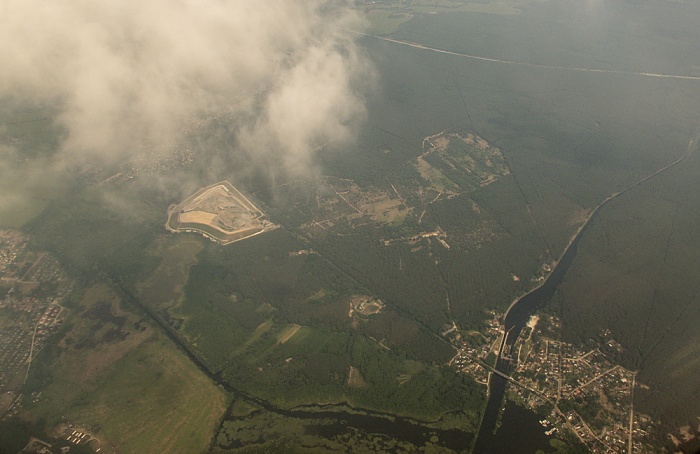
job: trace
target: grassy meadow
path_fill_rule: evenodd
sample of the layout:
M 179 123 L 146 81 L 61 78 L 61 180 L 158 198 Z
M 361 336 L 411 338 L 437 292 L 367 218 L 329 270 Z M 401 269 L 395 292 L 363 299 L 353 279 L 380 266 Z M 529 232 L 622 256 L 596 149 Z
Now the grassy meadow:
M 41 391 L 39 399 L 27 407 L 29 418 L 40 418 L 50 427 L 67 422 L 87 430 L 98 439 L 103 452 L 201 452 L 206 450 L 222 415 L 226 410 L 228 397 L 162 334 L 138 316 L 126 309 L 120 299 L 103 284 L 88 288 L 77 307 L 73 309 L 60 338 L 39 355 L 32 367 L 27 389 Z

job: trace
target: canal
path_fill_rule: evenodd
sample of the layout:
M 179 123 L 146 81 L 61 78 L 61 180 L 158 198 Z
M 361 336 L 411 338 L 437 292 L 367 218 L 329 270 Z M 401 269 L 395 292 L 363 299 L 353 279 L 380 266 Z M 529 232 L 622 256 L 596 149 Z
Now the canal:
M 501 352 L 512 348 L 520 333 L 532 314 L 549 302 L 575 258 L 579 242 L 597 215 L 599 211 L 610 199 L 608 199 L 595 210 L 570 243 L 561 258 L 542 285 L 518 299 L 512 304 L 505 317 L 504 326 L 507 335 L 501 347 Z M 506 386 L 506 379 L 496 374 L 491 374 L 489 381 L 489 397 L 474 450 L 475 453 L 518 452 L 524 440 L 520 438 L 496 436 L 494 432 L 497 423 L 499 411 L 502 404 Z M 509 371 L 510 361 L 499 354 L 496 366 L 497 370 L 507 375 Z M 509 439 L 518 444 L 506 450 L 494 450 L 497 445 L 501 449 Z M 534 413 L 530 412 L 530 420 L 535 418 Z M 537 432 L 544 432 L 544 428 L 540 426 Z M 547 445 L 536 448 L 545 449 Z
M 685 153 L 676 160 L 633 184 L 621 191 L 613 194 L 607 198 L 592 211 L 589 217 L 569 243 L 559 261 L 549 275 L 541 285 L 513 302 L 506 313 L 504 323 L 504 329 L 507 334 L 501 345 L 496 365 L 498 371 L 508 376 L 510 361 L 501 355 L 504 350 L 507 352 L 511 350 L 520 333 L 532 314 L 550 301 L 576 257 L 578 244 L 602 208 L 614 199 L 643 184 L 647 181 L 678 165 L 700 147 L 700 129 L 689 143 Z M 525 441 L 522 437 L 503 436 L 502 432 L 507 432 L 505 425 L 505 417 L 496 437 L 497 422 L 506 387 L 506 378 L 492 373 L 489 380 L 489 397 L 473 452 L 477 454 L 484 453 L 517 452 L 535 452 L 522 449 Z M 523 420 L 531 420 L 534 413 L 528 412 L 533 415 L 522 414 Z M 545 429 L 541 429 L 530 435 L 530 441 Z M 538 446 L 537 449 L 547 450 L 548 446 Z

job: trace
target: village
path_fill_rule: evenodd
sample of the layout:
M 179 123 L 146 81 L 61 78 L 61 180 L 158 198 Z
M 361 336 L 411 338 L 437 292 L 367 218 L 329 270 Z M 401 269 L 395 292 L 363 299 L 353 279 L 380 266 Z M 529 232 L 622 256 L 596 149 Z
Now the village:
M 510 366 L 507 395 L 509 399 L 542 415 L 540 422 L 549 436 L 566 431 L 573 434 L 594 453 L 650 452 L 652 448 L 648 437 L 656 423 L 651 418 L 634 410 L 634 390 L 646 387 L 636 379 L 636 373 L 610 361 L 611 354 L 623 348 L 606 332 L 602 333 L 603 342 L 584 351 L 574 345 L 561 341 L 560 330 L 561 326 L 559 318 L 545 313 L 532 316 L 509 352 Z M 493 312 L 480 331 L 453 335 L 451 341 L 460 350 L 449 364 L 470 375 L 479 383 L 487 385 L 503 338 L 503 331 L 500 327 L 501 314 Z
M 456 330 L 444 333 L 450 335 L 451 341 L 459 350 L 450 362 L 450 365 L 473 377 L 475 381 L 486 386 L 488 385 L 489 373 L 488 366 L 494 366 L 503 334 L 500 328 L 503 314 L 491 310 L 489 318 L 481 330 L 476 330 L 461 334 Z
M 57 260 L 48 254 L 31 251 L 27 246 L 27 237 L 15 231 L 0 231 L 0 308 L 2 312 L 0 319 L 0 413 L 5 417 L 12 416 L 20 411 L 24 397 L 20 392 L 22 386 L 26 381 L 32 360 L 44 347 L 51 336 L 57 332 L 64 320 L 67 311 L 62 304 L 71 293 L 75 284 L 62 269 Z

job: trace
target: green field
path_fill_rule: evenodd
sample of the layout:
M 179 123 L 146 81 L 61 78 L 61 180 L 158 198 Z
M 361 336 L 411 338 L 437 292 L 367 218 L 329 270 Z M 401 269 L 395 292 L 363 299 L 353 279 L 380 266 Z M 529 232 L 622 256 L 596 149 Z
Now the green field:
M 223 249 L 208 242 L 194 260 L 203 243 L 186 243 L 184 237 L 171 237 L 149 251 L 162 263 L 138 286 L 143 303 L 156 310 L 159 315 L 209 368 L 235 387 L 284 408 L 317 402 L 350 402 L 361 407 L 394 412 L 426 420 L 438 419 L 445 412 L 462 410 L 459 402 L 482 399 L 476 383 L 454 376 L 453 372 L 432 367 L 414 377 L 416 362 L 408 359 L 417 357 L 428 363 L 445 364 L 452 355 L 452 347 L 429 333 L 415 322 L 389 310 L 358 320 L 348 316 L 350 296 L 356 293 L 357 284 L 337 270 L 333 270 L 317 254 L 293 255 L 302 246 L 288 234 L 280 230 Z M 444 381 L 445 387 L 436 394 L 418 392 L 425 380 Z M 368 387 L 350 386 L 347 381 L 351 367 L 357 368 Z M 256 279 L 252 280 L 241 270 L 254 270 Z M 187 282 L 178 301 L 175 297 L 183 281 Z M 399 349 L 388 352 L 379 342 Z M 182 275 L 190 268 L 188 280 Z M 454 389 L 446 385 L 455 382 Z
M 100 441 L 101 452 L 200 452 L 206 450 L 216 427 L 227 406 L 227 396 L 162 334 L 131 312 L 126 311 L 119 299 L 105 286 L 96 286 L 87 290 L 81 302 L 67 322 L 68 327 L 60 339 L 37 357 L 31 371 L 28 389 L 42 391 L 39 400 L 29 405 L 26 411 L 30 419 L 39 418 L 49 427 L 68 422 L 88 430 Z
M 182 304 L 182 293 L 187 281 L 190 268 L 197 262 L 196 257 L 203 247 L 203 241 L 193 236 L 186 235 L 172 238 L 163 236 L 158 238 L 147 251 L 159 264 L 147 281 L 143 282 L 138 285 L 140 295 L 157 309 L 176 317 L 177 308 Z
M 100 427 L 100 435 L 134 452 L 205 449 L 227 399 L 159 330 L 164 328 L 208 369 L 227 383 L 278 410 L 319 403 L 338 403 L 430 421 L 459 412 L 464 431 L 474 431 L 485 399 L 483 386 L 444 367 L 455 351 L 440 335 L 454 323 L 464 332 L 480 327 L 488 310 L 505 310 L 514 299 L 535 287 L 546 266 L 559 257 L 590 211 L 608 197 L 678 158 L 697 129 L 697 80 L 647 76 L 639 73 L 697 74 L 698 5 L 681 2 L 603 4 L 587 9 L 588 2 L 478 2 L 420 1 L 356 6 L 369 20 L 372 33 L 451 52 L 492 59 L 481 60 L 364 36 L 357 39 L 363 55 L 372 61 L 378 82 L 366 100 L 366 122 L 354 132 L 351 145 L 330 143 L 316 157 L 317 173 L 307 179 L 292 178 L 232 151 L 237 126 L 218 123 L 190 140 L 197 154 L 192 166 L 100 185 L 83 175 L 55 181 L 33 176 L 32 163 L 43 168 L 62 133 L 42 112 L 10 105 L 2 118 L 1 145 L 29 160 L 3 160 L 0 192 L 14 194 L 0 204 L 0 225 L 21 227 L 31 236 L 33 248 L 50 251 L 88 287 L 104 281 L 133 296 L 133 302 L 163 325 L 154 329 L 102 287 L 93 287 L 55 346 L 41 353 L 29 385 L 46 396 L 27 410 L 27 416 L 57 422 L 62 416 Z M 608 204 L 580 243 L 579 255 L 555 298 L 553 309 L 562 312 L 564 338 L 582 346 L 609 328 L 625 349 L 616 360 L 639 373 L 639 381 L 650 387 L 635 394 L 635 407 L 678 428 L 698 416 L 698 309 L 698 155 Z M 194 235 L 171 235 L 165 230 L 165 209 L 199 187 L 229 178 L 282 228 L 223 247 Z M 217 440 L 219 449 L 239 449 L 260 431 L 265 439 L 249 450 L 294 446 L 309 436 L 299 423 L 247 402 L 235 404 Z M 487 153 L 456 142 L 437 152 L 426 149 L 426 137 L 468 137 L 471 133 L 488 141 Z M 349 316 L 349 303 L 356 294 L 378 299 L 385 305 L 380 313 L 361 317 Z M 330 440 L 360 449 L 391 449 L 363 434 L 355 441 Z M 10 122 L 12 108 L 21 113 L 18 124 Z

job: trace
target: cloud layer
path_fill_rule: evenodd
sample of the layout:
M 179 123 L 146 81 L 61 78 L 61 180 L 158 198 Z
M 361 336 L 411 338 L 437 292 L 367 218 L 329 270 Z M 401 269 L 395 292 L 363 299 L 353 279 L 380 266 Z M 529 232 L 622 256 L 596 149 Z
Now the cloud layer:
M 227 110 L 239 111 L 238 152 L 250 153 L 264 162 L 281 164 L 286 171 L 299 172 L 307 167 L 315 144 L 347 138 L 352 127 L 363 116 L 362 87 L 370 72 L 346 30 L 357 26 L 357 18 L 346 9 L 330 7 L 321 0 L 270 0 L 259 2 L 243 0 L 125 0 L 87 1 L 28 0 L 22 1 L 0 0 L 0 95 L 15 94 L 56 101 L 61 105 L 58 121 L 69 132 L 61 150 L 65 159 L 121 161 L 144 153 L 145 145 L 170 143 L 194 119 Z

